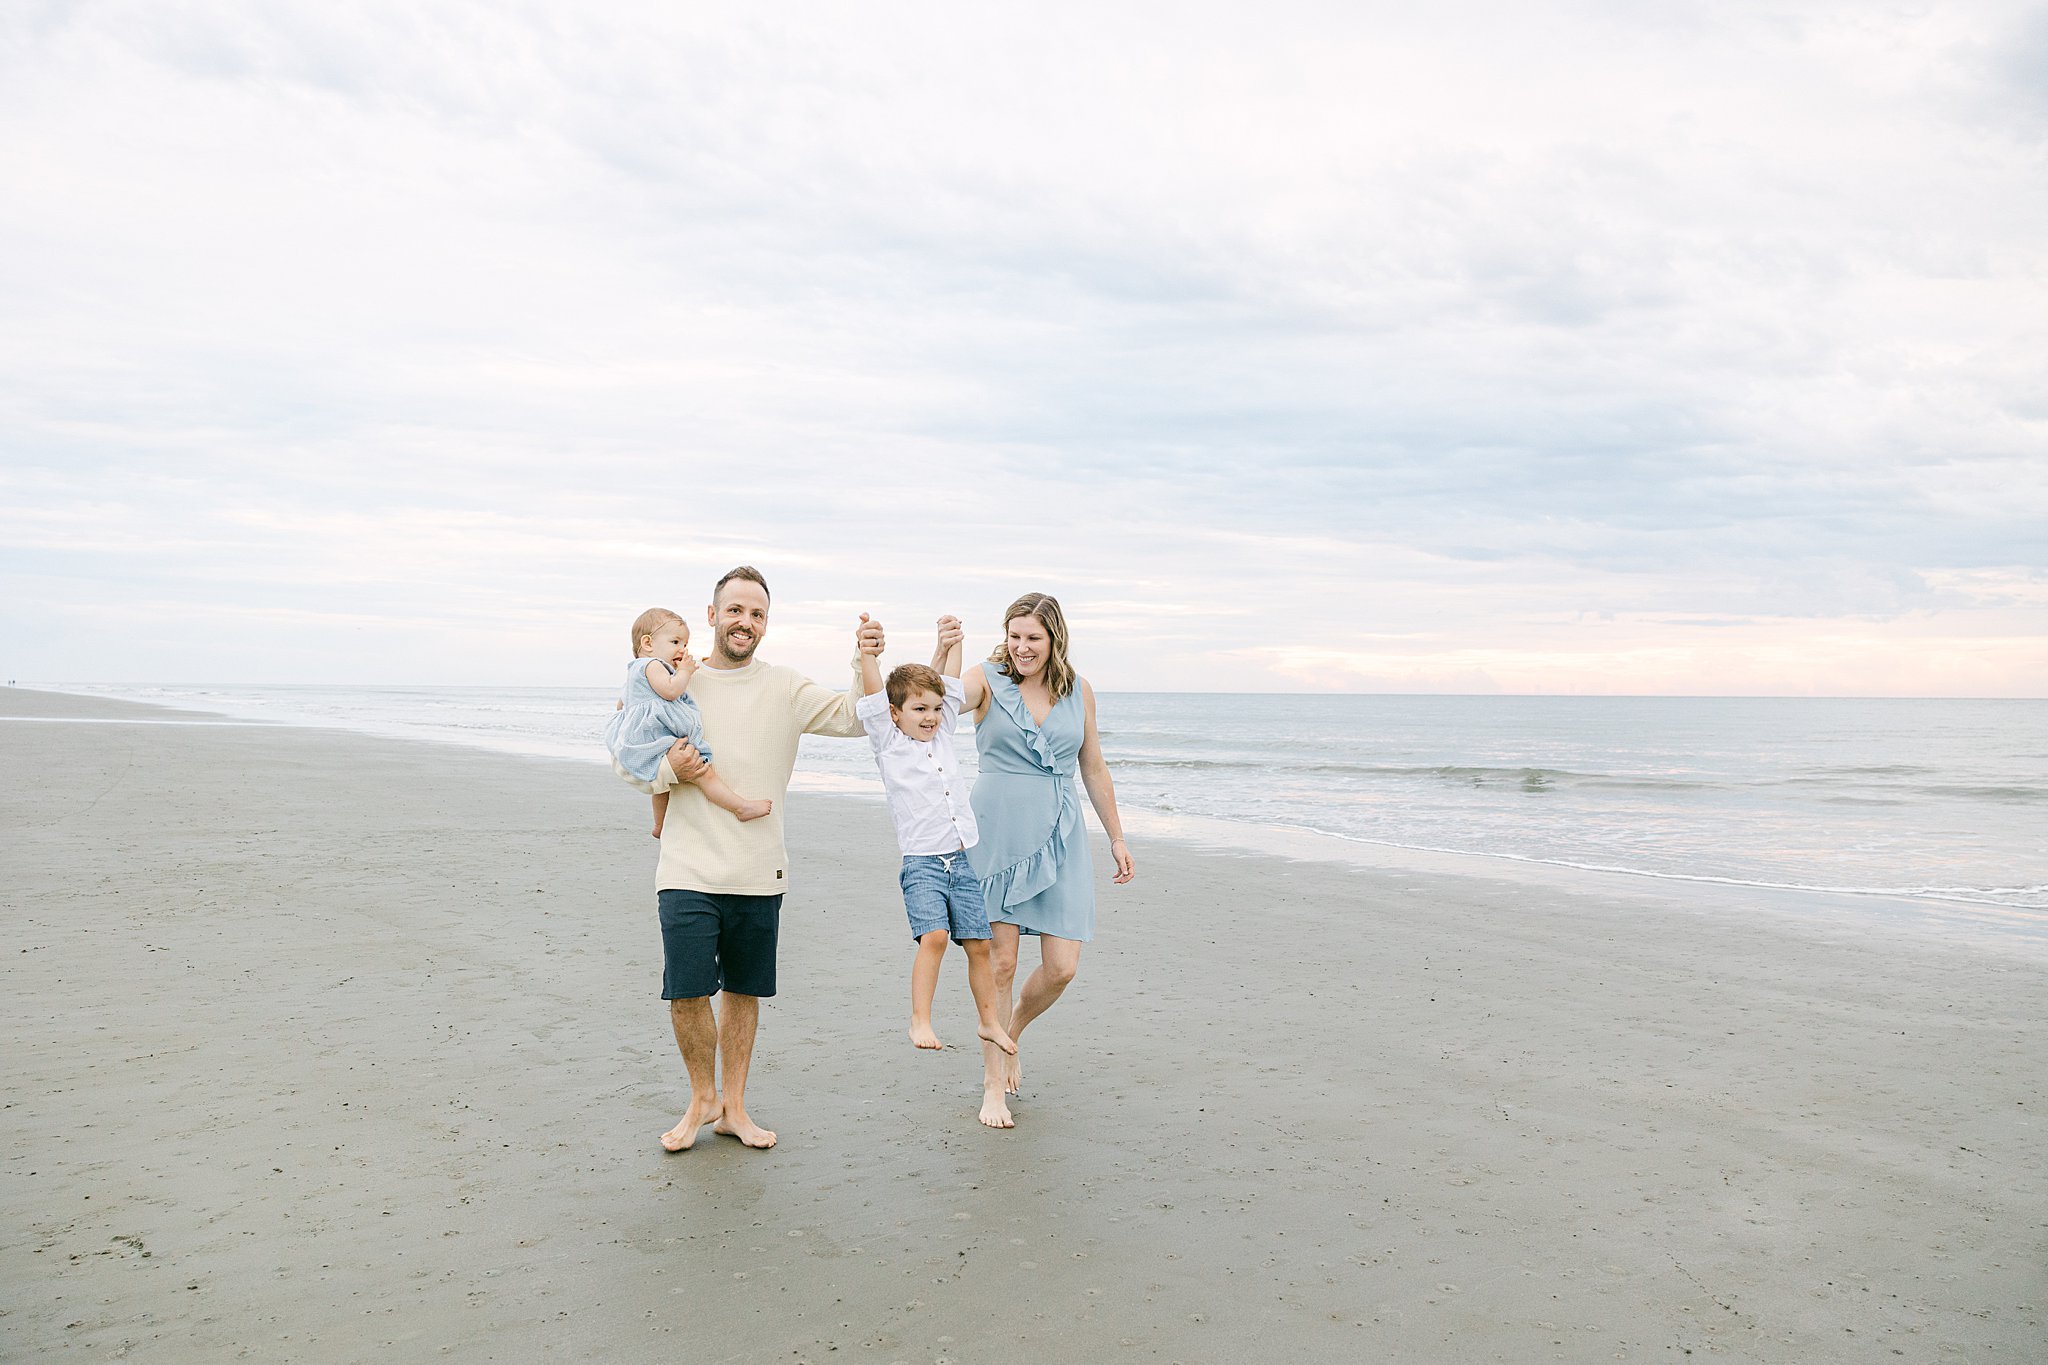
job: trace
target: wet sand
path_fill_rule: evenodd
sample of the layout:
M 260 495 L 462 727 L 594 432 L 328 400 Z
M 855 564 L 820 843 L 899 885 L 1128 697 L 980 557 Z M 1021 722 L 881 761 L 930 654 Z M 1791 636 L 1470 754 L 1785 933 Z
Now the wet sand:
M 1100 932 L 1067 999 L 1028 1034 L 1017 1130 L 981 1129 L 976 1050 L 917 1053 L 903 1036 L 909 953 L 883 808 L 851 797 L 792 797 L 793 889 L 783 917 L 782 996 L 765 1006 L 750 1105 L 782 1142 L 764 1154 L 707 1133 L 694 1152 L 667 1156 L 654 1143 L 686 1098 L 661 1001 L 645 801 L 603 769 L 293 728 L 146 723 L 200 718 L 97 699 L 0 689 L 0 873 L 7 923 L 2 1357 L 154 1360 L 1313 1361 L 2038 1361 L 2048 1349 L 2048 943 L 1874 917 L 1863 921 L 1618 887 L 1243 856 L 1140 840 L 1138 882 L 1104 890 Z M 950 1043 L 974 1041 L 962 959 L 951 958 L 936 1020 Z

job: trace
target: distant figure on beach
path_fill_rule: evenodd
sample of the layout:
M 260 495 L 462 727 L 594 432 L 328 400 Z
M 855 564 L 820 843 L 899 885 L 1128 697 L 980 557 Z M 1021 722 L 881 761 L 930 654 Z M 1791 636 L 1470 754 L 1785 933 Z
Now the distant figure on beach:
M 1010 1055 L 1017 1049 L 999 1020 L 989 942 L 991 935 L 979 881 L 965 852 L 977 842 L 976 823 L 953 751 L 953 736 L 963 697 L 960 677 L 963 646 L 956 618 L 941 618 L 941 640 L 931 667 L 914 663 L 898 666 L 884 680 L 877 656 L 862 653 L 863 695 L 856 708 L 870 738 L 894 823 L 902 860 L 899 879 L 916 951 L 911 972 L 910 1040 L 921 1050 L 942 1048 L 929 1016 L 948 942 L 958 943 L 967 955 L 970 987 L 979 1018 L 978 1037 Z M 950 644 L 945 635 L 948 621 L 953 622 Z
M 630 630 L 634 651 L 617 708 L 606 725 L 606 743 L 615 761 L 636 780 L 652 784 L 669 749 L 679 740 L 689 740 L 707 765 L 713 761 L 711 747 L 704 741 L 699 708 L 686 692 L 699 665 L 688 649 L 689 627 L 677 613 L 652 607 L 638 616 Z M 770 813 L 772 802 L 741 797 L 709 766 L 694 783 L 711 803 L 742 821 L 756 820 Z M 670 798 L 666 790 L 653 793 L 653 837 L 660 838 Z
M 689 1076 L 692 1094 L 681 1120 L 659 1140 L 670 1152 L 690 1149 L 705 1123 L 753 1148 L 771 1147 L 777 1135 L 754 1121 L 745 1105 L 745 1091 L 758 1024 L 760 999 L 776 994 L 776 946 L 788 865 L 781 820 L 801 734 L 854 738 L 864 733 L 855 709 L 860 684 L 842 695 L 754 656 L 768 626 L 770 595 L 760 571 L 741 565 L 718 580 L 707 614 L 714 644 L 690 683 L 707 738 L 715 743 L 725 777 L 740 789 L 765 794 L 774 808 L 762 819 L 738 823 L 716 809 L 696 783 L 709 766 L 689 739 L 675 742 L 650 782 L 641 782 L 615 762 L 615 770 L 645 791 L 671 793 L 656 876 L 659 919 L 664 943 L 663 998 L 669 1001 L 672 1027 Z M 885 644 L 881 624 L 863 618 L 854 638 L 860 653 L 880 655 Z M 722 991 L 725 1003 L 719 1019 L 709 997 Z
M 1122 829 L 1110 774 L 1101 753 L 1092 687 L 1068 663 L 1068 627 L 1054 597 L 1028 592 L 1005 611 L 1003 639 L 988 660 L 962 678 L 964 708 L 975 717 L 979 770 L 970 803 L 982 837 L 969 851 L 989 911 L 999 1020 L 1020 1046 L 1024 1030 L 1059 998 L 1076 974 L 1081 944 L 1092 938 L 1094 919 L 1092 864 L 1074 780 L 1075 770 L 1110 841 L 1117 885 L 1131 881 L 1135 868 Z M 982 1124 L 1000 1129 L 1015 1126 L 1006 1098 L 1021 1088 L 1021 1059 L 985 1042 Z M 1021 932 L 1039 938 L 1040 963 L 1013 1001 Z M 959 622 L 948 617 L 940 623 L 942 645 L 960 637 Z

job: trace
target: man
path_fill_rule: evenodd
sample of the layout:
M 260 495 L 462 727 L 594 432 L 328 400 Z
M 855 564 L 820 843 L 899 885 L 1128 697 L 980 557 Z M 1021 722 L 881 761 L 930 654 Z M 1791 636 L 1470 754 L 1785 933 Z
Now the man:
M 743 823 L 710 803 L 691 782 L 707 766 L 688 741 L 677 741 L 654 783 L 634 785 L 670 795 L 656 879 L 664 952 L 663 998 L 669 1001 L 673 1031 L 691 1080 L 691 1100 L 680 1122 L 660 1139 L 665 1150 L 688 1150 L 705 1122 L 750 1147 L 770 1148 L 777 1136 L 751 1119 L 744 1097 L 762 997 L 775 995 L 776 944 L 787 865 L 783 826 L 786 792 L 802 733 L 854 738 L 864 733 L 854 705 L 861 693 L 857 672 L 851 693 L 840 694 L 754 656 L 767 629 L 770 597 L 764 578 L 754 568 L 741 565 L 720 578 L 706 613 L 714 641 L 689 685 L 721 774 L 733 788 L 774 802 L 768 816 Z M 863 617 L 855 641 L 859 653 L 882 653 L 883 628 Z M 714 1014 L 710 996 L 724 992 L 723 1021 Z

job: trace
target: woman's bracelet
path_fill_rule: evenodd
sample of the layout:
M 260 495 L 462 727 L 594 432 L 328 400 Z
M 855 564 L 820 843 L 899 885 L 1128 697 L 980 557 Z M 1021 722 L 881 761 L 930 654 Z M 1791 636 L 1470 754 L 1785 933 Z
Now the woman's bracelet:
M 1110 839 L 1111 846 L 1113 847 L 1118 844 L 1127 844 L 1127 841 L 1121 837 Z

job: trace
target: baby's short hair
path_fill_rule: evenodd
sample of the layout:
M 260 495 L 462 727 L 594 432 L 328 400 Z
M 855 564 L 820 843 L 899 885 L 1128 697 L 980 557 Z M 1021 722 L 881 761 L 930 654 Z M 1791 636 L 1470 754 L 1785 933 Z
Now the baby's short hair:
M 631 629 L 631 644 L 632 658 L 640 657 L 641 640 L 671 622 L 682 622 L 683 618 L 675 612 L 661 608 L 650 608 L 640 614 L 635 620 Z
M 926 664 L 907 663 L 894 668 L 886 679 L 885 690 L 889 704 L 893 707 L 902 707 L 912 695 L 924 692 L 934 693 L 943 698 L 945 694 L 944 684 L 940 674 Z

